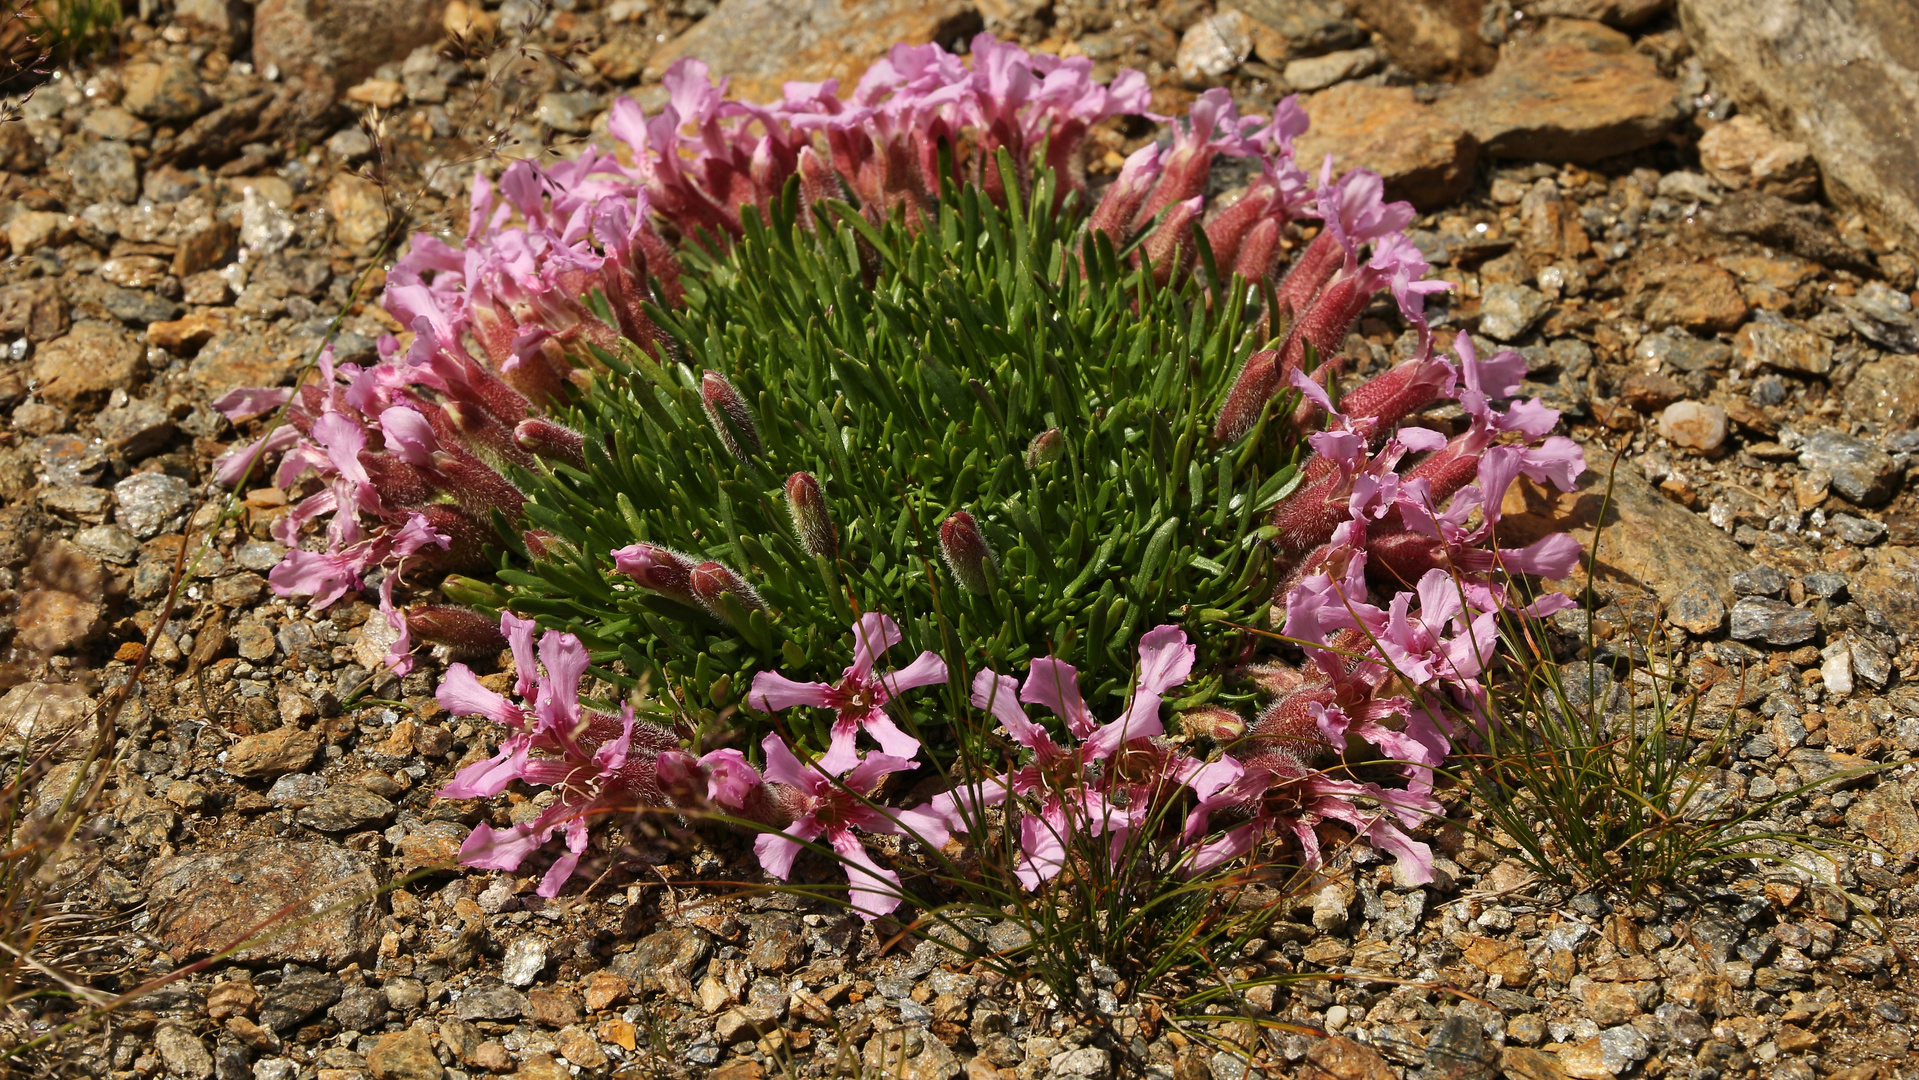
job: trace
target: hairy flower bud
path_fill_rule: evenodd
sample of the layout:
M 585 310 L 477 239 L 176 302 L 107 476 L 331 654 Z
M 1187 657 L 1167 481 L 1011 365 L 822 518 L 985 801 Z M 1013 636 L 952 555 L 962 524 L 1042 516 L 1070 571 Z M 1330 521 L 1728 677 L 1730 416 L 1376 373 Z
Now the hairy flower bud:
M 735 571 L 717 562 L 707 561 L 693 568 L 689 577 L 690 588 L 696 601 L 711 613 L 743 630 L 737 617 L 751 610 L 766 611 L 766 605 L 755 590 Z
M 762 452 L 763 445 L 756 421 L 746 401 L 730 381 L 718 372 L 708 369 L 702 377 L 701 392 L 704 409 L 715 431 L 731 453 L 742 462 L 748 462 Z
M 800 191 L 802 211 L 802 220 L 810 229 L 815 224 L 815 208 L 823 201 L 842 198 L 843 194 L 839 177 L 833 170 L 815 151 L 810 144 L 799 150 L 797 171 L 800 178 Z
M 688 604 L 698 604 L 691 587 L 691 574 L 696 564 L 686 556 L 667 548 L 647 543 L 638 543 L 612 552 L 616 570 L 630 577 L 643 587 Z
M 1330 230 L 1322 230 L 1299 257 L 1276 289 L 1277 304 L 1291 317 L 1306 310 L 1320 290 L 1342 264 L 1346 253 Z
M 942 556 L 957 583 L 965 592 L 983 594 L 989 590 L 993 577 L 997 575 L 996 556 L 972 515 L 965 511 L 956 511 L 940 524 L 939 543 Z
M 583 440 L 582 434 L 549 419 L 536 417 L 521 421 L 514 429 L 514 441 L 523 449 L 539 457 L 565 462 L 576 467 L 584 467 Z
M 1236 202 L 1217 213 L 1203 228 L 1217 265 L 1223 269 L 1234 267 L 1243 244 L 1254 228 L 1268 220 L 1278 194 L 1272 183 L 1263 179 L 1255 182 Z
M 785 492 L 794 528 L 801 546 L 809 555 L 830 560 L 837 557 L 837 537 L 819 481 L 810 474 L 802 471 L 793 473 L 785 483 Z
M 471 655 L 492 654 L 507 646 L 507 641 L 499 629 L 498 619 L 469 608 L 438 604 L 420 604 L 408 609 L 405 616 L 409 631 L 423 640 L 448 646 L 459 653 Z
M 1058 461 L 1065 453 L 1065 441 L 1062 432 L 1057 428 L 1050 428 L 1034 436 L 1025 452 L 1024 462 L 1027 469 L 1034 470 Z
M 510 519 L 516 518 L 524 508 L 525 496 L 494 468 L 463 452 L 443 450 L 432 455 L 434 466 L 447 482 L 447 490 L 461 506 L 478 517 L 485 517 L 495 508 Z
M 1252 430 L 1265 406 L 1280 386 L 1279 351 L 1269 349 L 1256 352 L 1245 362 L 1222 403 L 1215 427 L 1215 439 L 1228 443 L 1236 441 Z
M 1191 232 L 1204 204 L 1201 196 L 1175 203 L 1142 245 L 1143 257 L 1151 263 L 1155 282 L 1163 286 L 1190 268 L 1197 251 Z
M 1180 713 L 1181 730 L 1189 735 L 1202 736 L 1221 743 L 1232 742 L 1245 734 L 1247 727 L 1245 720 L 1236 712 L 1219 706 L 1203 706 Z
M 1279 218 L 1267 217 L 1256 224 L 1243 238 L 1231 267 L 1231 272 L 1249 283 L 1256 283 L 1270 277 L 1276 264 L 1282 227 Z
M 1128 156 L 1116 180 L 1109 185 L 1088 221 L 1089 231 L 1106 233 L 1116 248 L 1123 246 L 1132 231 L 1135 217 L 1159 177 L 1161 170 L 1160 148 L 1155 144 L 1150 144 Z
M 531 455 L 514 441 L 512 431 L 489 411 L 471 403 L 455 401 L 446 403 L 443 408 L 448 419 L 456 430 L 467 440 L 467 444 L 505 458 L 522 467 L 531 467 L 533 463 Z
M 498 540 L 492 528 L 459 507 L 443 504 L 433 504 L 419 510 L 431 529 L 449 538 L 447 548 L 425 547 L 418 554 L 431 567 L 442 570 L 477 570 L 489 568 L 490 564 L 485 553 L 486 546 Z

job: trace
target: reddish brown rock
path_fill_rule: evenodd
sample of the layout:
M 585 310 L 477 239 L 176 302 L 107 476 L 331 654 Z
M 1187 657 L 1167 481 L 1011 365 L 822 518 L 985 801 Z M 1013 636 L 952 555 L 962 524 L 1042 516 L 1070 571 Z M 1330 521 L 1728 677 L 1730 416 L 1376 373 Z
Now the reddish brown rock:
M 291 962 L 339 967 L 370 959 L 380 937 L 378 892 L 384 876 L 379 861 L 336 844 L 269 841 L 245 847 L 153 860 L 142 879 L 153 920 L 152 930 L 177 958 L 220 951 L 246 939 L 262 937 L 228 958 L 236 963 Z M 270 936 L 263 932 L 262 923 L 277 923 Z
M 1432 107 L 1416 101 L 1411 88 L 1372 86 L 1349 82 L 1314 95 L 1304 103 L 1313 125 L 1297 143 L 1298 159 L 1314 169 L 1326 153 L 1334 154 L 1338 169 L 1365 167 L 1383 176 L 1389 197 L 1406 200 L 1425 210 L 1451 202 L 1472 186 L 1479 144 L 1466 130 L 1443 117 Z
M 1440 111 L 1478 138 L 1487 155 L 1545 161 L 1592 162 L 1645 147 L 1661 139 L 1679 118 L 1675 84 L 1661 76 L 1653 59 L 1632 50 L 1625 36 L 1588 22 L 1570 30 L 1544 31 L 1509 48 L 1492 74 L 1465 85 L 1439 102 Z
M 446 0 L 416 0 L 397 4 L 379 0 L 260 0 L 254 10 L 253 61 L 261 69 L 274 64 L 284 73 L 307 84 L 305 110 L 310 116 L 325 108 L 343 88 L 358 83 L 385 62 L 403 59 L 417 46 L 435 43 L 441 35 Z
M 1678 0 L 1678 14 L 1686 36 L 1720 91 L 1789 139 L 1806 143 L 1817 161 L 1826 193 L 1838 204 L 1859 211 L 1901 240 L 1909 252 L 1919 245 L 1919 170 L 1912 166 L 1913 117 L 1919 113 L 1919 11 L 1910 0 L 1851 0 L 1843 5 L 1822 0 Z
M 1710 128 L 1698 141 L 1701 164 L 1719 182 L 1732 189 L 1750 188 L 1791 200 L 1805 200 L 1817 193 L 1818 170 L 1807 144 L 1780 137 L 1759 119 L 1743 114 Z
M 1903 427 L 1919 424 L 1919 357 L 1892 355 L 1861 365 L 1844 390 L 1844 416 Z
M 1629 275 L 1633 289 L 1633 308 L 1638 315 L 1655 328 L 1680 327 L 1706 334 L 1737 329 L 1747 316 L 1749 308 L 1735 278 L 1728 271 L 1709 263 L 1660 263 Z
M 66 333 L 69 327 L 68 309 L 56 282 L 48 278 L 38 278 L 0 288 L 0 335 L 8 338 L 23 336 L 35 344 L 51 341 Z
M 1308 1051 L 1306 1062 L 1297 1074 L 1300 1080 L 1394 1080 L 1398 1075 L 1384 1057 L 1372 1048 L 1342 1037 L 1331 1037 L 1314 1044 Z
M 1599 578 L 1641 585 L 1658 595 L 1663 604 L 1671 604 L 1693 581 L 1724 582 L 1732 572 L 1752 566 L 1751 557 L 1727 535 L 1702 518 L 1662 496 L 1636 469 L 1625 465 L 1614 471 L 1609 505 L 1605 454 L 1589 451 L 1590 466 L 1573 492 L 1562 493 L 1522 480 L 1510 488 L 1503 506 L 1499 528 L 1501 545 L 1522 546 L 1554 532 L 1567 531 L 1590 553 L 1602 503 L 1609 506 L 1597 557 L 1596 573 Z M 1584 583 L 1583 567 L 1568 583 L 1575 587 Z
M 1368 25 L 1382 36 L 1384 47 L 1395 63 L 1421 80 L 1459 78 L 1483 73 L 1493 68 L 1497 55 L 1479 34 L 1484 5 L 1475 0 L 1353 0 L 1348 6 Z
M 716 9 L 686 32 L 653 52 L 647 60 L 645 79 L 653 82 L 674 62 L 685 56 L 704 60 L 716 74 L 732 78 L 731 94 L 746 101 L 780 100 L 785 80 L 815 81 L 838 77 L 843 93 L 849 93 L 866 67 L 898 42 L 921 44 L 936 40 L 953 45 L 975 18 L 975 6 L 962 0 L 722 0 Z
M 114 389 L 131 389 L 145 368 L 144 351 L 137 341 L 119 328 L 93 322 L 76 325 L 67 335 L 43 346 L 34 358 L 33 373 L 45 400 L 69 411 L 102 406 Z
M 319 752 L 320 739 L 316 733 L 295 728 L 282 728 L 244 737 L 230 749 L 225 765 L 226 770 L 236 776 L 252 778 L 271 778 L 292 772 L 300 772 L 310 765 Z

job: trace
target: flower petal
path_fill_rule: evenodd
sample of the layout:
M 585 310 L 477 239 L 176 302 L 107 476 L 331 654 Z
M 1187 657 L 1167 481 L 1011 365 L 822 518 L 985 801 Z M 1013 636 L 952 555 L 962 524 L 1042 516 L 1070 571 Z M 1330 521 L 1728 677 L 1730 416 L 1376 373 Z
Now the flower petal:
M 879 867 L 856 836 L 848 829 L 835 829 L 830 836 L 831 845 L 840 859 L 849 881 L 849 906 L 863 919 L 869 922 L 896 909 L 902 901 L 900 880 L 897 873 Z
M 1096 725 L 1084 704 L 1077 685 L 1077 672 L 1073 665 L 1052 657 L 1034 659 L 1029 666 L 1029 673 L 1020 695 L 1021 702 L 1044 706 L 1062 719 L 1076 736 L 1083 738 L 1090 734 Z
M 881 676 L 880 681 L 891 696 L 896 696 L 904 690 L 947 682 L 948 670 L 945 661 L 937 654 L 931 651 L 925 651 L 910 664 L 896 671 Z
M 902 640 L 903 636 L 896 622 L 888 616 L 875 612 L 868 612 L 859 616 L 852 628 L 855 644 L 855 660 L 848 673 L 863 680 L 870 675 L 880 655 Z
M 821 708 L 829 707 L 832 687 L 820 682 L 797 682 L 773 671 L 761 671 L 756 674 L 747 700 L 749 705 L 764 712 L 778 711 L 797 705 L 802 705 Z
M 799 787 L 805 786 L 808 772 L 781 737 L 775 733 L 768 733 L 761 742 L 766 763 L 763 772 L 765 781 Z
M 452 716 L 478 715 L 510 727 L 519 728 L 523 723 L 523 710 L 507 701 L 505 697 L 483 686 L 468 666 L 462 663 L 455 663 L 449 666 L 444 679 L 436 692 L 436 700 Z

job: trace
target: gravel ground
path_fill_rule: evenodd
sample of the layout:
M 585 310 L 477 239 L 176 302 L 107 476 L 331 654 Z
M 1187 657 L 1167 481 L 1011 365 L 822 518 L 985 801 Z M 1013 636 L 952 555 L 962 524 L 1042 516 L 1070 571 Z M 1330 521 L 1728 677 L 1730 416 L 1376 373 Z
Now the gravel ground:
M 153 626 L 166 623 L 131 694 L 101 808 L 56 872 L 56 896 L 109 933 L 81 963 L 122 990 L 230 941 L 287 904 L 317 917 L 61 1039 L 39 1069 L 94 1077 L 798 1076 L 1520 1078 L 1919 1075 L 1908 1012 L 1919 1009 L 1904 955 L 1919 911 L 1919 322 L 1912 259 L 1861 221 L 1816 202 L 1817 167 L 1716 95 L 1669 17 L 1630 33 L 1565 19 L 1538 27 L 1495 16 L 1451 49 L 1410 50 L 1335 5 L 1246 3 L 1239 12 L 1192 1 L 935 6 L 933 33 L 983 28 L 1148 71 L 1162 110 L 1211 81 L 1266 103 L 1288 88 L 1320 94 L 1308 106 L 1341 160 L 1372 164 L 1424 210 L 1414 238 L 1458 287 L 1446 323 L 1524 351 L 1544 397 L 1602 466 L 1618 454 L 1595 596 L 1598 656 L 1648 665 L 1602 694 L 1620 708 L 1649 701 L 1654 678 L 1692 691 L 1704 727 L 1741 730 L 1713 779 L 1729 799 L 1754 801 L 1867 763 L 1878 773 L 1786 801 L 1772 813 L 1780 826 L 1848 844 L 1811 874 L 1723 868 L 1637 903 L 1538 882 L 1451 821 L 1435 828 L 1440 879 L 1422 889 L 1360 849 L 1303 893 L 1234 975 L 1343 972 L 1347 978 L 1247 994 L 1250 1013 L 1295 1025 L 1259 1034 L 1232 1016 L 1173 1024 L 1156 990 L 1095 977 L 1077 1003 L 781 894 L 725 900 L 691 882 L 758 874 L 738 839 L 673 832 L 626 851 L 588 891 L 543 901 L 531 877 L 427 872 L 372 903 L 355 892 L 446 862 L 468 829 L 538 810 L 435 799 L 457 765 L 490 754 L 497 731 L 448 717 L 432 699 L 443 657 L 396 681 L 377 665 L 386 643 L 365 602 L 318 614 L 273 596 L 263 577 L 283 551 L 269 538 L 289 494 L 261 487 L 229 524 L 207 466 L 238 431 L 207 403 L 231 387 L 291 378 L 345 310 L 341 357 L 399 327 L 355 293 L 393 214 L 418 228 L 464 220 L 463 195 L 476 169 L 496 172 L 508 157 L 599 138 L 618 92 L 657 102 L 656 69 L 701 34 L 739 50 L 752 21 L 698 0 L 542 11 L 512 0 L 464 25 L 508 27 L 499 48 L 426 45 L 342 88 L 326 110 L 288 73 L 231 58 L 249 53 L 216 21 L 129 21 L 119 56 L 62 69 L 0 127 L 0 755 L 82 746 L 89 706 L 125 686 Z M 1591 530 L 1602 486 L 1559 499 L 1520 491 L 1507 508 L 1511 527 Z M 1577 93 L 1546 85 L 1550 118 L 1524 123 L 1496 116 L 1504 88 L 1591 63 L 1597 82 Z M 1409 345 L 1388 305 L 1360 326 L 1357 374 L 1381 370 Z M 49 813 L 81 767 L 58 749 L 29 813 Z M 59 1015 L 51 1004 L 12 1007 L 0 1037 L 19 1042 Z M 1114 127 L 1095 138 L 1093 171 L 1109 170 L 1145 130 Z M 181 604 L 161 606 L 181 544 L 193 569 Z M 738 61 L 743 78 L 771 78 L 781 59 Z M 1584 618 L 1558 617 L 1576 665 Z

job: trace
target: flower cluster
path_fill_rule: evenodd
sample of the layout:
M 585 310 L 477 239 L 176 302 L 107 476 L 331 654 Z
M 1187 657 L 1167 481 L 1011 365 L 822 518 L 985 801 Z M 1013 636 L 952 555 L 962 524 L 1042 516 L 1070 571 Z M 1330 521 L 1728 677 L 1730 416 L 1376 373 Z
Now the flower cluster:
M 466 865 L 511 871 L 556 835 L 564 835 L 567 853 L 552 864 L 537 890 L 544 897 L 556 896 L 574 872 L 587 848 L 593 818 L 638 807 L 667 805 L 657 770 L 661 754 L 678 749 L 679 741 L 672 731 L 637 721 L 629 704 L 616 715 L 585 708 L 579 702 L 580 684 L 588 666 L 587 652 L 573 635 L 546 631 L 535 650 L 534 622 L 504 613 L 499 630 L 511 644 L 517 671 L 515 690 L 521 705 L 482 685 L 465 664 L 451 664 L 436 697 L 452 716 L 479 716 L 503 725 L 511 732 L 494 757 L 463 767 L 438 794 L 448 798 L 492 798 L 517 781 L 549 787 L 557 794 L 536 816 L 501 830 L 484 823 L 475 827 L 460 849 L 459 858 Z

